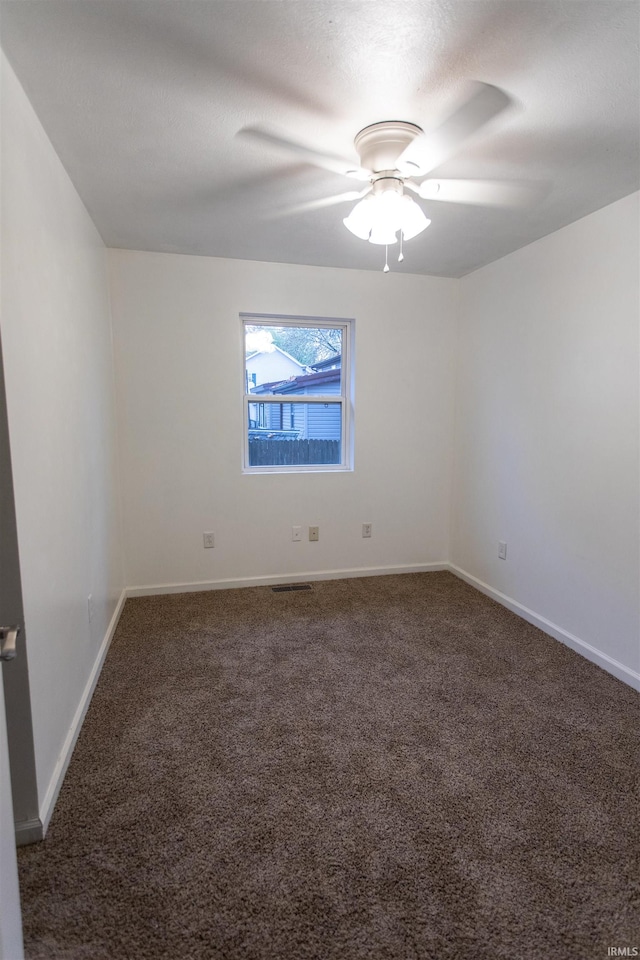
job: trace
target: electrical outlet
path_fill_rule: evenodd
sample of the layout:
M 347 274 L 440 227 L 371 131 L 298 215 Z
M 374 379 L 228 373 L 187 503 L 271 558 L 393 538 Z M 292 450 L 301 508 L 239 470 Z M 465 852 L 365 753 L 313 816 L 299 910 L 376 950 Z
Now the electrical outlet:
M 205 549 L 213 548 L 215 544 L 214 543 L 214 532 L 204 532 L 203 535 L 203 545 Z
M 319 526 L 309 526 L 309 541 L 319 541 Z
M 362 523 L 362 538 L 372 538 L 372 523 Z
M 293 542 L 300 542 L 302 539 L 302 530 L 301 526 L 292 526 L 292 536 L 291 538 Z
M 507 553 L 507 543 L 503 541 L 498 541 L 498 558 L 506 561 Z
M 87 606 L 88 620 L 90 624 L 93 621 L 94 615 L 94 604 L 92 594 L 89 594 L 87 598 Z

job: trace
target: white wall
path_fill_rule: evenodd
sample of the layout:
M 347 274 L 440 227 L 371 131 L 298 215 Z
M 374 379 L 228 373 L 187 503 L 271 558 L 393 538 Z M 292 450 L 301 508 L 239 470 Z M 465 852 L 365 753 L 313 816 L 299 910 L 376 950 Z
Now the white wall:
M 25 617 L 27 631 L 38 789 L 41 807 L 49 803 L 65 757 L 61 755 L 123 585 L 117 484 L 113 366 L 105 248 L 10 67 L 2 60 L 2 294 L 0 320 L 3 346 Z M 93 594 L 95 615 L 90 627 L 87 610 L 87 595 Z
M 127 585 L 138 586 L 218 581 L 322 571 L 420 565 L 447 559 L 452 423 L 456 280 L 125 251 L 110 251 L 112 294 L 121 449 Z M 356 362 L 355 469 L 354 473 L 241 475 L 243 354 L 240 311 L 356 318 Z M 291 525 L 320 525 L 320 542 L 291 542 Z M 202 531 L 215 531 L 215 549 L 203 550 Z M 372 540 L 361 538 L 361 523 L 374 523 Z
M 638 194 L 599 211 L 461 280 L 458 358 L 452 561 L 460 568 L 628 668 L 640 672 L 638 593 L 639 581 L 639 353 L 639 303 Z M 497 540 L 508 541 L 507 561 L 497 560 Z

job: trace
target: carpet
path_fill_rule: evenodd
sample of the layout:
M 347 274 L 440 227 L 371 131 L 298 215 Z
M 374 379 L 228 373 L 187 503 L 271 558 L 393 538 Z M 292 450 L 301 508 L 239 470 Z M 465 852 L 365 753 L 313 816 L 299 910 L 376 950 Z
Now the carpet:
M 453 576 L 447 572 L 316 582 L 311 591 L 273 593 L 269 587 L 128 599 L 67 774 L 45 842 L 18 850 L 26 948 L 30 960 L 376 960 L 605 960 L 609 947 L 640 946 L 638 756 L 640 698 L 634 691 Z

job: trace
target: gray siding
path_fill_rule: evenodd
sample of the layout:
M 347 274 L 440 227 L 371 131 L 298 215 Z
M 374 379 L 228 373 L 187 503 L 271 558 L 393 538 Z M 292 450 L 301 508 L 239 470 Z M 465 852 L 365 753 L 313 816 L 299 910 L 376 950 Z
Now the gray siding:
M 339 440 L 341 436 L 341 404 L 332 404 L 326 407 L 322 404 L 307 404 L 307 434 L 308 438 Z

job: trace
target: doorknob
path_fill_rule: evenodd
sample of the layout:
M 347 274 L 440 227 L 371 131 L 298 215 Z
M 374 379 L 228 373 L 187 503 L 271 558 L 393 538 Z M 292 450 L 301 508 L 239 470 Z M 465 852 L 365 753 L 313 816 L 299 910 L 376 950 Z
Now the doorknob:
M 20 630 L 20 626 L 13 626 L 11 627 L 0 627 L 0 660 L 5 661 L 14 659 L 16 655 L 16 643 Z

